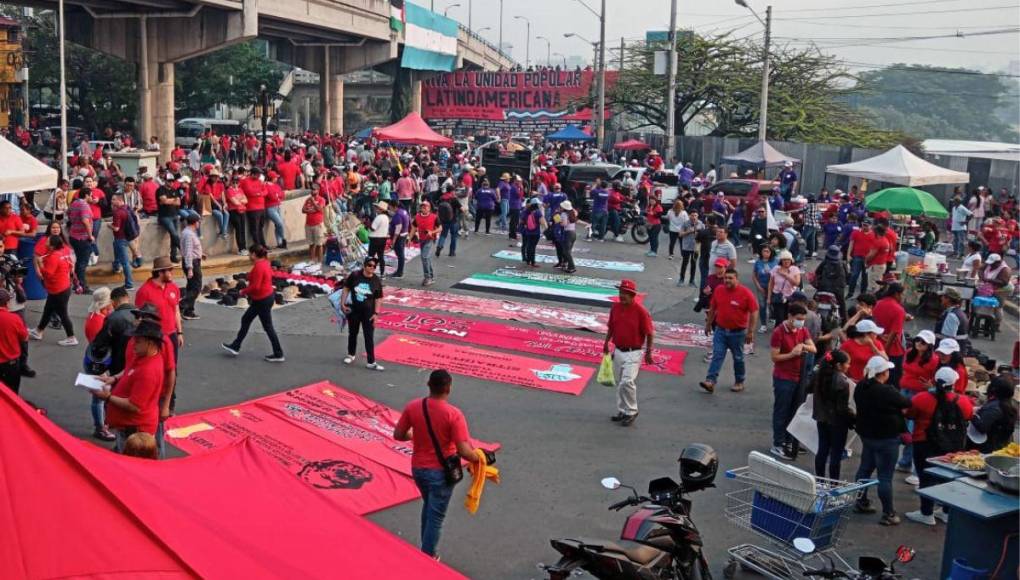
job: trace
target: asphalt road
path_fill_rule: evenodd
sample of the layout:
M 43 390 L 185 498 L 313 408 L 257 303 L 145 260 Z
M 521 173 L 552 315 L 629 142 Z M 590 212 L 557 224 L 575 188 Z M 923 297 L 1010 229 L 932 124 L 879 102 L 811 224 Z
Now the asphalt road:
M 558 556 L 549 545 L 549 538 L 579 536 L 617 539 L 627 512 L 608 512 L 606 506 L 622 498 L 622 491 L 610 492 L 598 485 L 601 478 L 611 475 L 642 490 L 653 477 L 677 476 L 677 457 L 686 444 L 704 442 L 718 450 L 722 470 L 745 465 L 749 450 L 767 451 L 770 441 L 771 371 L 765 335 L 756 336 L 758 356 L 750 357 L 746 392 L 731 394 L 732 365 L 726 362 L 716 395 L 703 394 L 697 386 L 706 371 L 701 349 L 690 349 L 683 377 L 644 373 L 639 377 L 640 417 L 632 428 L 621 428 L 607 420 L 615 410 L 615 390 L 593 383 L 578 397 L 456 376 L 451 401 L 463 409 L 475 437 L 502 442 L 499 464 L 504 482 L 487 486 L 480 511 L 472 517 L 460 505 L 464 487 L 458 490 L 448 515 L 440 548 L 444 562 L 473 578 L 542 578 L 538 563 L 554 563 Z M 200 321 L 186 322 L 186 346 L 182 353 L 178 389 L 179 413 L 230 404 L 326 379 L 397 408 L 424 392 L 428 370 L 392 364 L 382 373 L 340 363 L 346 341 L 331 324 L 328 303 L 322 298 L 277 310 L 274 316 L 287 356 L 287 363 L 277 366 L 260 360 L 270 347 L 260 329 L 251 334 L 239 359 L 225 357 L 218 344 L 231 338 L 239 325 L 240 311 L 199 304 Z M 77 436 L 87 437 L 92 432 L 87 397 L 71 386 L 84 349 L 56 347 L 59 332 L 50 330 L 44 343 L 32 343 L 31 360 L 40 377 L 22 382 L 23 395 L 48 409 L 50 418 Z M 890 557 L 900 543 L 916 548 L 918 558 L 904 570 L 912 577 L 936 578 L 945 526 L 930 528 L 907 522 L 891 529 L 877 525 L 877 516 L 853 515 L 839 550 L 850 559 L 866 554 Z M 627 276 L 635 278 L 656 321 L 701 322 L 702 316 L 692 311 L 694 289 L 674 287 L 680 261 L 669 261 L 663 256 L 648 260 L 646 271 L 635 275 L 579 267 L 579 275 L 616 279 Z M 720 578 L 728 547 L 760 539 L 725 521 L 726 494 L 737 487 L 719 473 L 718 488 L 694 494 L 693 517 L 703 533 L 712 572 Z M 445 290 L 472 272 L 488 272 L 514 263 L 488 257 L 508 245 L 504 236 L 462 238 L 457 257 L 436 260 L 436 290 Z M 420 502 L 410 502 L 369 517 L 410 542 L 417 543 Z M 591 251 L 577 256 L 642 262 L 646 248 L 629 243 L 581 243 Z M 895 507 L 900 513 L 918 509 L 918 498 L 897 473 Z M 1009 358 L 1011 343 L 979 340 L 976 345 L 1001 359 Z M 420 263 L 411 261 L 401 285 L 416 286 L 419 281 Z M 87 297 L 73 297 L 72 310 L 79 328 L 87 303 Z M 747 248 L 740 251 L 742 279 L 748 280 Z M 29 322 L 38 321 L 42 302 L 30 305 Z M 858 463 L 854 457 L 843 468 L 844 475 L 853 475 Z M 1017 336 L 1015 319 L 1000 336 Z M 810 470 L 811 458 L 802 456 L 797 464 Z M 932 320 L 917 321 L 930 328 Z

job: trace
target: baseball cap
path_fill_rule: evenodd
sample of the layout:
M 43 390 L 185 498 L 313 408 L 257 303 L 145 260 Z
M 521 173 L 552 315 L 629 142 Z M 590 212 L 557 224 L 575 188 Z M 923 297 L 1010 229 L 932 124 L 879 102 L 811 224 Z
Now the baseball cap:
M 1001 255 L 996 253 L 992 253 L 987 257 L 986 262 L 988 264 L 992 264 L 1000 262 L 1002 259 Z
M 949 367 L 941 367 L 935 374 L 934 378 L 937 383 L 941 383 L 943 385 L 954 385 L 960 377 L 958 372 Z
M 856 323 L 855 328 L 856 332 L 865 333 L 884 334 L 885 328 L 880 327 L 871 320 L 866 319 Z
M 728 267 L 730 264 L 729 259 L 722 257 L 715 259 L 714 266 L 724 267 Z
M 949 355 L 960 351 L 960 345 L 955 339 L 949 338 L 945 338 L 940 341 L 938 346 L 936 352 Z
M 885 371 L 895 368 L 894 364 L 885 358 L 876 355 L 869 359 L 865 366 L 865 373 L 867 377 L 872 378 Z
M 930 330 L 922 330 L 917 334 L 916 338 L 918 338 L 930 345 L 936 345 L 936 337 L 934 333 Z

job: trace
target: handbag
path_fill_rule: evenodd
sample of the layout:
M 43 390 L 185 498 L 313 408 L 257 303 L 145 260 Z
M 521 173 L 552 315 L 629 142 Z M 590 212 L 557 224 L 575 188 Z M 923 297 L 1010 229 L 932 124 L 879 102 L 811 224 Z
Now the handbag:
M 431 424 L 427 403 L 428 397 L 422 399 L 422 406 L 428 432 L 431 440 L 438 460 L 443 470 L 446 483 L 451 486 L 455 485 L 461 481 L 464 477 L 462 463 L 459 455 L 455 454 L 449 457 L 444 458 L 437 438 Z

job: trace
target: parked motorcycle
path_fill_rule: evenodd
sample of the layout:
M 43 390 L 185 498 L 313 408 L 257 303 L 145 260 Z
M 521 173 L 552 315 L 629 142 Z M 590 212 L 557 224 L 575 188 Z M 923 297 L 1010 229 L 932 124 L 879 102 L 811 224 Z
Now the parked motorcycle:
M 610 541 L 579 538 L 552 539 L 551 544 L 562 556 L 556 564 L 543 567 L 551 580 L 566 580 L 578 567 L 598 578 L 608 580 L 644 580 L 661 579 L 684 580 L 712 580 L 703 551 L 703 542 L 698 528 L 690 517 L 691 502 L 683 495 L 712 487 L 718 467 L 718 459 L 714 450 L 705 444 L 692 444 L 683 450 L 679 459 L 681 485 L 668 477 L 658 478 L 649 483 L 647 496 L 642 496 L 632 487 L 623 484 L 613 476 L 602 480 L 603 487 L 613 490 L 621 488 L 631 489 L 632 496 L 608 507 L 611 511 L 630 506 L 641 506 L 626 519 L 620 539 L 637 543 L 637 547 L 629 548 Z
M 895 562 L 907 563 L 913 560 L 916 550 L 902 544 L 896 551 L 895 558 L 887 564 L 881 558 L 870 556 L 863 556 L 859 558 L 856 573 L 839 570 L 830 558 L 829 566 L 821 569 L 813 570 L 808 569 L 803 572 L 804 578 L 818 578 L 856 580 L 898 580 L 904 577 L 895 571 Z M 806 538 L 795 538 L 794 543 L 796 548 L 800 551 L 806 553 L 813 552 L 815 547 L 813 542 Z
M 621 223 L 620 232 L 621 236 L 626 234 L 629 228 L 632 239 L 635 243 L 642 244 L 648 243 L 650 237 L 645 216 L 640 210 L 637 204 L 632 202 L 625 202 L 620 209 L 620 219 Z

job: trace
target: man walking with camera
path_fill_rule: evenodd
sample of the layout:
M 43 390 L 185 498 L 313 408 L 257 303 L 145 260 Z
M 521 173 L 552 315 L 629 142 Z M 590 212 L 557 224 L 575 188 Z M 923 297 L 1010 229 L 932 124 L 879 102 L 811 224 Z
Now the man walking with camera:
M 445 370 L 436 370 L 431 373 L 428 382 L 430 396 L 410 401 L 404 409 L 394 429 L 394 438 L 399 441 L 413 441 L 413 450 L 411 463 L 413 478 L 421 493 L 423 500 L 421 520 L 421 550 L 438 561 L 437 548 L 443 523 L 455 485 L 463 478 L 462 459 L 474 463 L 478 461 L 478 450 L 471 445 L 466 419 L 460 409 L 448 403 L 452 384 L 452 376 Z

